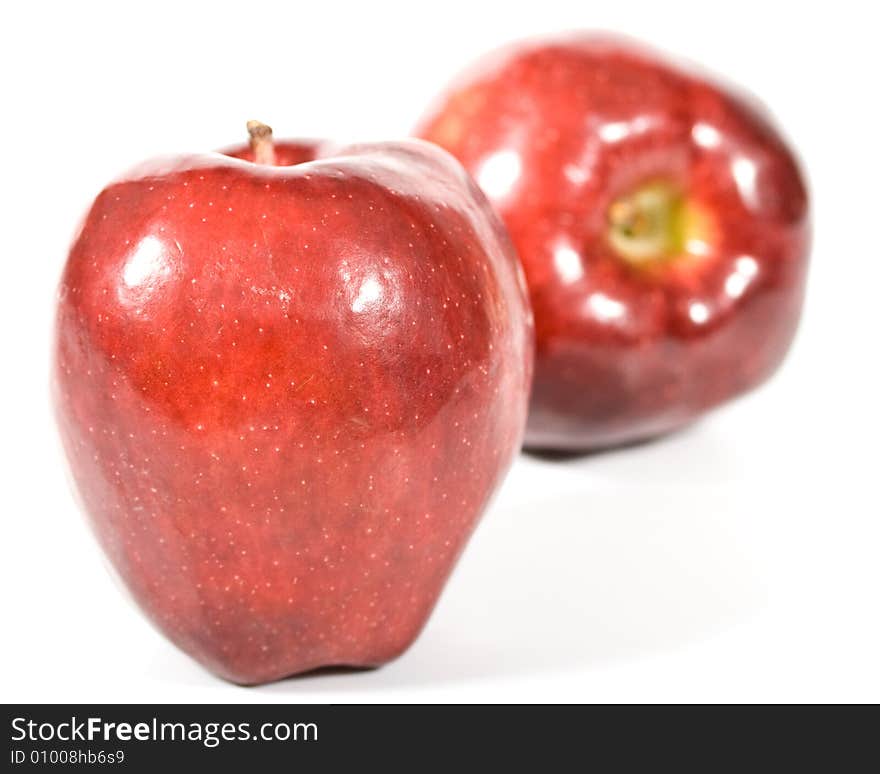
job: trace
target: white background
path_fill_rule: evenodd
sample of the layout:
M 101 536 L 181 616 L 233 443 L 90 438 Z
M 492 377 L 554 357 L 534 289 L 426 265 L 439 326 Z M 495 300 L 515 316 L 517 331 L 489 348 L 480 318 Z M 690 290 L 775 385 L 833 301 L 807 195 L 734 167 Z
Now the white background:
M 306 2 L 150 3 L 6 3 L 0 20 L 2 299 L 2 610 L 0 698 L 5 701 L 819 701 L 880 700 L 880 537 L 878 495 L 880 244 L 876 20 L 867 19 L 869 3 L 550 2 Z M 240 140 L 248 117 L 269 121 L 280 135 L 315 135 L 344 140 L 389 139 L 406 134 L 427 102 L 460 67 L 496 44 L 525 35 L 579 27 L 620 29 L 699 62 L 754 90 L 774 111 L 806 160 L 814 197 L 816 235 L 805 319 L 788 362 L 772 383 L 678 435 L 640 448 L 557 464 L 520 457 L 470 545 L 424 634 L 402 659 L 374 672 L 308 676 L 257 689 L 232 687 L 210 676 L 161 638 L 115 588 L 69 492 L 47 403 L 48 342 L 54 289 L 74 226 L 94 195 L 117 173 L 154 153 L 210 149 Z

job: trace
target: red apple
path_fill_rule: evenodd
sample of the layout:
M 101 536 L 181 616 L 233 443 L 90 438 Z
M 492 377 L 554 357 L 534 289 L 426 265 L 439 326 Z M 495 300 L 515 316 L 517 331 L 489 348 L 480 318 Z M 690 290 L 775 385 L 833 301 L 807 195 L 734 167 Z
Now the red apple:
M 535 379 L 525 443 L 532 448 L 586 450 L 640 440 L 678 428 L 713 407 L 761 383 L 779 366 L 793 338 L 802 305 L 809 241 L 807 192 L 797 162 L 761 108 L 752 101 L 633 42 L 616 36 L 582 33 L 514 45 L 480 63 L 458 80 L 418 126 L 416 134 L 449 150 L 470 170 L 505 220 L 524 265 L 535 316 L 537 346 Z
M 256 125 L 254 147 L 230 152 L 260 163 L 212 153 L 149 162 L 106 188 L 96 199 L 72 247 L 60 284 L 54 363 L 57 416 L 79 494 L 102 547 L 141 608 L 171 640 L 215 673 L 238 683 L 260 683 L 324 665 L 376 666 L 402 653 L 423 626 L 460 552 L 522 441 L 532 366 L 533 332 L 524 281 L 506 232 L 475 184 L 449 154 L 420 141 L 364 145 L 309 162 L 322 147 L 315 143 L 272 143 Z

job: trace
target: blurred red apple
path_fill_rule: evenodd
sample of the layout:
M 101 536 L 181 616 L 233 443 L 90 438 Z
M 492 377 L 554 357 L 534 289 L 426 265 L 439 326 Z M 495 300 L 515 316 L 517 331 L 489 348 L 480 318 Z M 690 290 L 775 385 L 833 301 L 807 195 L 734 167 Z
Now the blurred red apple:
M 415 133 L 451 151 L 473 174 L 505 220 L 524 265 L 535 316 L 537 348 L 535 380 L 525 443 L 532 448 L 587 450 L 644 439 L 682 426 L 709 409 L 761 383 L 779 366 L 793 338 L 802 305 L 809 240 L 807 192 L 795 158 L 761 108 L 750 100 L 633 42 L 613 36 L 581 33 L 513 45 L 480 63 L 458 80 L 423 120 Z
M 55 396 L 62 437 L 83 505 L 110 560 L 142 609 L 171 640 L 217 674 L 240 683 L 260 683 L 324 665 L 378 665 L 401 653 L 419 633 L 469 535 L 522 442 L 532 365 L 533 333 L 524 282 L 505 230 L 476 186 L 450 155 L 419 140 L 358 146 L 316 161 L 320 143 L 273 143 L 266 128 L 254 124 L 252 146 L 218 154 L 183 156 L 148 163 L 103 190 L 92 207 L 70 252 L 60 285 L 54 363 Z

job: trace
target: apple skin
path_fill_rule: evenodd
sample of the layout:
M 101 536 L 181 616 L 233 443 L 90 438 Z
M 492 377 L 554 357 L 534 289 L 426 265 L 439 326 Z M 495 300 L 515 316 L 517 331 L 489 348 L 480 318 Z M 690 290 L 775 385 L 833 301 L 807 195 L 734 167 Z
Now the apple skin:
M 807 192 L 798 163 L 764 111 L 754 101 L 631 40 L 609 34 L 575 33 L 512 45 L 478 63 L 455 82 L 419 123 L 414 133 L 451 151 L 475 177 L 505 220 L 525 268 L 535 318 L 537 351 L 526 443 L 528 448 L 579 452 L 639 441 L 680 428 L 710 409 L 760 384 L 778 368 L 793 338 L 802 308 L 810 238 Z M 655 182 L 680 192 L 683 201 L 703 214 L 702 239 L 689 241 L 687 251 L 644 266 L 622 259 L 610 237 L 609 210 L 614 203 Z
M 71 249 L 59 289 L 54 362 L 54 393 L 62 438 L 80 499 L 107 557 L 144 612 L 177 645 L 215 673 L 239 684 L 257 684 L 327 665 L 377 666 L 401 653 L 421 630 L 460 552 L 522 442 L 533 361 L 533 330 L 524 279 L 505 229 L 475 184 L 452 157 L 428 143 L 411 141 L 350 147 L 343 154 L 293 166 L 264 166 L 214 153 L 152 161 L 107 187 L 96 199 Z M 280 162 L 306 159 L 318 151 L 315 143 L 283 143 L 276 146 Z

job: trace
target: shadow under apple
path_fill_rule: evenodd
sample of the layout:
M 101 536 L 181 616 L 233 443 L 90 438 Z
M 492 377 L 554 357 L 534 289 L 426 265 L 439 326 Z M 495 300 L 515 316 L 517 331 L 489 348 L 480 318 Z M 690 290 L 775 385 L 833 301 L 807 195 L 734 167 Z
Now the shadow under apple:
M 575 481 L 572 490 L 543 497 L 540 490 L 518 502 L 507 489 L 482 523 L 422 636 L 400 660 L 372 672 L 315 673 L 261 688 L 266 691 L 305 694 L 428 686 L 457 681 L 563 671 L 675 649 L 733 626 L 760 608 L 765 590 L 744 539 L 742 487 L 735 487 L 736 465 L 710 436 L 702 435 L 652 446 L 601 465 L 596 458 L 555 468 L 562 490 Z M 662 455 L 665 474 L 657 474 L 655 460 Z M 543 464 L 520 459 L 517 467 Z M 540 478 L 547 481 L 546 462 Z
M 767 592 L 747 542 L 749 486 L 742 486 L 749 468 L 709 431 L 687 431 L 655 443 L 619 453 L 553 462 L 520 456 L 500 496 L 480 525 L 420 639 L 399 660 L 375 670 L 324 669 L 250 690 L 296 697 L 431 687 L 463 681 L 557 673 L 674 650 L 734 626 L 760 609 Z M 196 669 L 182 654 L 174 653 L 177 678 Z

